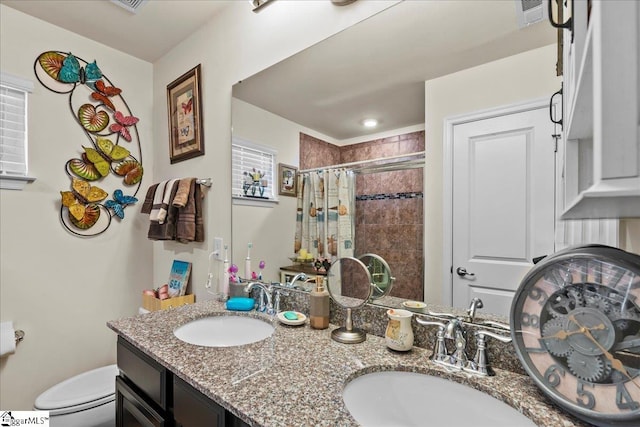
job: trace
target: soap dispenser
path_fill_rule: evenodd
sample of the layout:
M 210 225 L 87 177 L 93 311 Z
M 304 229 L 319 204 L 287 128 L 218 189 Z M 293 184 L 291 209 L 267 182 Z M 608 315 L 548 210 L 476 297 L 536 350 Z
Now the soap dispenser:
M 328 292 L 324 287 L 323 278 L 317 275 L 316 280 L 316 288 L 310 292 L 310 327 L 314 329 L 326 329 L 329 325 L 329 316 L 330 310 L 329 305 L 330 301 Z

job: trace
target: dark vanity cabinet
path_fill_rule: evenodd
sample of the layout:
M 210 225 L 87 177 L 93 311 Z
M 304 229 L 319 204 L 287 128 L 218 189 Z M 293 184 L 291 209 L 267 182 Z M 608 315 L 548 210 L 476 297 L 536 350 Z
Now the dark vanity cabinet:
M 120 373 L 116 378 L 116 427 L 161 427 L 165 426 L 188 427 L 202 426 L 215 427 L 244 427 L 248 425 L 184 381 L 121 337 L 118 337 L 117 350 L 117 362 Z
M 116 379 L 116 427 L 133 426 L 173 426 L 171 410 L 172 396 L 172 373 L 122 338 L 118 336 L 117 351 L 117 362 L 120 374 Z
M 208 398 L 179 378 L 174 376 L 173 380 L 174 398 L 174 417 L 176 422 L 176 426 L 191 426 L 202 425 L 206 419 L 206 426 L 216 427 L 225 426 L 225 410 L 221 406 L 214 404 Z

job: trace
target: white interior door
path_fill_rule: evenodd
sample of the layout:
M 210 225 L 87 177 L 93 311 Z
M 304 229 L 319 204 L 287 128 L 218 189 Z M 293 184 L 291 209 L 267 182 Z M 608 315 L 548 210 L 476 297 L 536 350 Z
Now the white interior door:
M 467 307 L 473 297 L 480 297 L 484 304 L 483 312 L 496 313 L 508 317 L 512 298 L 522 278 L 531 267 L 533 258 L 553 253 L 554 249 L 554 180 L 555 142 L 552 136 L 554 127 L 549 119 L 548 107 L 543 107 L 453 125 L 452 194 L 452 300 L 454 307 Z

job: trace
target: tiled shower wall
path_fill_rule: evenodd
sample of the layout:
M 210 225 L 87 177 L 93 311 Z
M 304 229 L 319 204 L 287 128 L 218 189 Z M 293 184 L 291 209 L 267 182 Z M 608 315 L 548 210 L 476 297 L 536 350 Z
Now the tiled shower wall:
M 423 169 L 406 170 L 360 174 L 356 176 L 356 233 L 355 240 L 356 254 L 373 253 L 380 255 L 389 263 L 392 273 L 397 278 L 391 295 L 397 297 L 423 301 L 424 256 L 423 247 Z M 305 169 L 380 158 L 421 151 L 425 150 L 424 131 L 419 131 L 340 147 L 301 133 L 300 138 L 300 168 Z

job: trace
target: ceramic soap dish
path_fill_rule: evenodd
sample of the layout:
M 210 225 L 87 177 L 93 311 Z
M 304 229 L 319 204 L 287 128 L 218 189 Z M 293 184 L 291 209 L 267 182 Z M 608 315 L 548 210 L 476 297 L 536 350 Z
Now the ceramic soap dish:
M 294 311 L 286 311 L 277 313 L 277 317 L 280 322 L 287 325 L 294 326 L 303 325 L 306 321 L 307 317 L 302 313 Z

